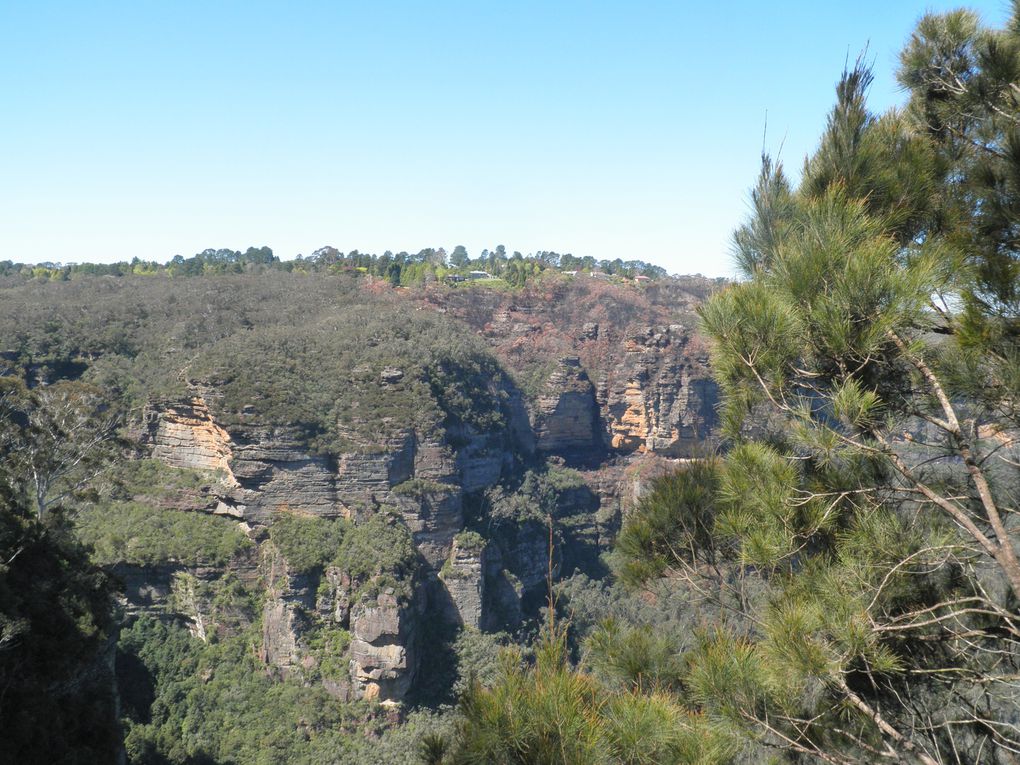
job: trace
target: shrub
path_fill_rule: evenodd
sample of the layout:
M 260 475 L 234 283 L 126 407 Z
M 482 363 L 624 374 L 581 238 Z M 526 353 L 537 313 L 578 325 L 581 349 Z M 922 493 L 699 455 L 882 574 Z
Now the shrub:
M 187 565 L 223 565 L 243 551 L 251 547 L 252 543 L 231 519 L 194 512 L 156 509 L 135 502 L 115 502 L 85 509 L 78 515 L 77 530 L 82 541 L 93 548 L 93 558 L 102 565 L 111 565 L 123 562 L 136 565 L 147 565 L 171 562 Z
M 348 528 L 349 524 L 341 520 L 331 520 L 315 516 L 301 515 L 290 512 L 279 512 L 274 517 L 269 530 L 270 537 L 286 561 L 290 570 L 296 573 L 306 573 L 322 568 L 336 557 Z

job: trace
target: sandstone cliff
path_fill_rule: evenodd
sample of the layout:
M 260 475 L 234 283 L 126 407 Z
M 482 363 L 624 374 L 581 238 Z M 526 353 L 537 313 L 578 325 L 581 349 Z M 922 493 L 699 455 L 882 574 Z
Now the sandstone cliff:
M 646 289 L 577 277 L 557 279 L 518 293 L 434 289 L 421 295 L 423 304 L 455 315 L 483 336 L 531 395 L 530 410 L 538 447 L 547 453 L 575 460 L 580 453 L 588 457 L 601 448 L 617 453 L 646 452 L 675 458 L 698 454 L 715 429 L 718 391 L 709 371 L 707 348 L 697 331 L 696 307 L 716 285 L 710 280 L 691 277 Z
M 715 425 L 716 390 L 708 372 L 706 351 L 695 330 L 690 293 L 653 294 L 627 286 L 561 282 L 521 293 L 435 291 L 417 296 L 424 307 L 453 314 L 484 338 L 517 382 L 499 382 L 503 424 L 485 431 L 450 419 L 440 428 L 388 422 L 373 435 L 370 421 L 338 423 L 341 448 L 327 453 L 315 450 L 300 427 L 268 424 L 247 407 L 225 412 L 215 382 L 194 385 L 186 398 L 154 400 L 144 412 L 141 443 L 148 455 L 172 467 L 202 470 L 215 477 L 194 510 L 231 516 L 250 530 L 259 563 L 233 563 L 248 587 L 261 591 L 262 660 L 277 671 L 320 681 L 337 697 L 401 701 L 413 686 L 428 646 L 422 645 L 422 624 L 429 619 L 485 629 L 512 628 L 544 599 L 551 552 L 554 577 L 580 570 L 597 577 L 605 573 L 599 555 L 607 550 L 644 477 L 702 450 Z M 362 524 L 385 510 L 396 511 L 411 534 L 422 573 L 402 583 L 383 576 L 358 579 L 335 565 L 297 571 L 261 531 L 283 513 Z M 170 566 L 125 570 L 130 607 L 181 614 L 199 637 L 220 628 L 203 593 L 222 577 L 219 572 Z M 376 384 L 392 393 L 408 381 L 400 367 L 384 367 Z M 509 508 L 499 520 L 488 518 L 494 495 Z M 524 470 L 544 478 L 521 495 Z M 335 651 L 345 651 L 347 670 L 337 672 Z M 552 552 L 547 518 L 553 518 Z

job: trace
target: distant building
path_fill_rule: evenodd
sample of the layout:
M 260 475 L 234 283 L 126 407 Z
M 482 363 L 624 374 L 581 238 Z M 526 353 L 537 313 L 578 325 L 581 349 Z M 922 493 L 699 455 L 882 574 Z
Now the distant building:
M 449 274 L 444 277 L 445 282 L 450 284 L 454 284 L 466 281 L 468 277 L 458 274 Z
M 483 271 L 469 271 L 467 277 L 468 279 L 475 280 L 491 279 L 494 278 L 490 273 Z
M 607 280 L 610 278 L 608 274 L 600 271 L 592 271 L 589 276 L 596 279 Z
M 578 272 L 577 270 L 569 270 L 571 271 L 567 271 L 561 272 L 566 275 L 571 276 L 575 276 L 579 273 Z
M 640 283 L 650 282 L 651 281 L 650 277 L 640 274 L 634 277 L 634 281 Z

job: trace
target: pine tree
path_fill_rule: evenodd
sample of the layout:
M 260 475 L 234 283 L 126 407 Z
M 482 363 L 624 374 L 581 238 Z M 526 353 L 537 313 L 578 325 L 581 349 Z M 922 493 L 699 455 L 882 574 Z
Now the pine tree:
M 1011 145 L 1020 113 L 1016 102 L 1017 19 L 1003 32 L 982 31 L 968 13 L 924 17 L 904 55 L 901 78 L 914 89 L 909 110 L 873 116 L 864 107 L 870 73 L 860 64 L 843 76 L 821 145 L 806 163 L 802 183 L 792 191 L 779 166 L 767 160 L 753 198 L 753 217 L 736 235 L 737 254 L 746 280 L 715 297 L 701 311 L 725 399 L 724 418 L 732 446 L 719 470 L 713 531 L 740 573 L 754 572 L 768 593 L 739 627 L 715 630 L 690 657 L 689 687 L 707 710 L 767 744 L 832 762 L 901 761 L 935 763 L 951 752 L 959 761 L 989 761 L 1020 745 L 1016 723 L 1020 582 L 1014 502 L 1017 426 L 1014 407 L 1017 245 L 1017 194 Z

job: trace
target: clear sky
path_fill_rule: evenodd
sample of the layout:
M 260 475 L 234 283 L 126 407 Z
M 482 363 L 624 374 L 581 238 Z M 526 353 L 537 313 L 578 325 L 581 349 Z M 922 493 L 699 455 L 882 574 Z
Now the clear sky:
M 269 246 L 284 259 L 328 245 L 377 253 L 464 244 L 473 255 L 499 244 L 524 252 L 546 249 L 604 258 L 645 259 L 678 273 L 730 274 L 729 234 L 745 213 L 768 115 L 766 146 L 796 172 L 820 135 L 843 63 L 867 46 L 877 74 L 871 102 L 877 111 L 903 101 L 893 78 L 897 53 L 922 12 L 960 6 L 943 0 L 824 0 L 713 2 L 299 2 L 72 2 L 0 0 L 0 260 L 73 262 L 168 258 L 221 247 Z M 1007 18 L 1007 0 L 968 3 L 997 27 Z

